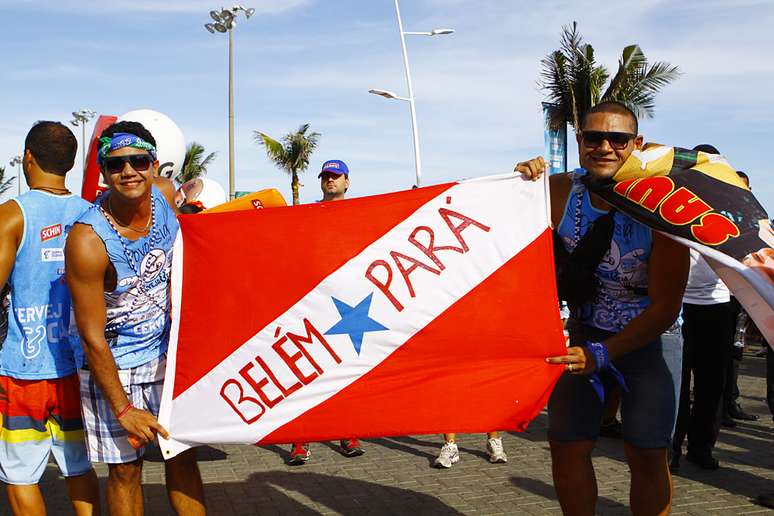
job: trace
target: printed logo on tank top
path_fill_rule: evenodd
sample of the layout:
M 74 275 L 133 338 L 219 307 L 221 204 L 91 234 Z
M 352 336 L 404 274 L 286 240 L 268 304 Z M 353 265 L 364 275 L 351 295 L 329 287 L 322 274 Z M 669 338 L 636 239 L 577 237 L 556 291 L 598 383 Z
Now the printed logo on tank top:
M 55 224 L 42 228 L 40 232 L 40 240 L 43 242 L 57 237 L 62 234 L 62 224 Z
M 151 238 L 135 248 L 124 248 L 124 255 L 128 269 L 135 274 L 119 279 L 116 291 L 121 293 L 105 293 L 108 310 L 108 323 L 105 332 L 111 332 L 123 327 L 132 334 L 140 337 L 154 334 L 162 330 L 167 325 L 169 306 L 169 282 L 171 277 L 172 255 L 171 245 L 167 250 L 156 246 L 162 242 L 169 241 L 172 237 L 170 229 L 167 225 L 161 224 L 155 228 L 157 238 Z

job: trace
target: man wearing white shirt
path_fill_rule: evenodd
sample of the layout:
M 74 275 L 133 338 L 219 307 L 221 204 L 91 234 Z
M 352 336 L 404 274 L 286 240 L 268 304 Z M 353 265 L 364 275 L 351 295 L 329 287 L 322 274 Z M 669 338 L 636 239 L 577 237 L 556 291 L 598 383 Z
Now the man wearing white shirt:
M 673 444 L 673 456 L 671 466 L 674 472 L 678 467 L 683 442 L 687 434 L 688 440 L 686 459 L 704 469 L 718 469 L 719 463 L 712 455 L 719 429 L 719 413 L 725 379 L 725 368 L 729 359 L 734 334 L 735 316 L 728 289 L 697 251 L 691 249 L 689 276 L 683 299 L 683 324 L 682 328 L 684 340 L 680 404 Z M 690 404 L 691 375 L 693 375 L 693 405 Z

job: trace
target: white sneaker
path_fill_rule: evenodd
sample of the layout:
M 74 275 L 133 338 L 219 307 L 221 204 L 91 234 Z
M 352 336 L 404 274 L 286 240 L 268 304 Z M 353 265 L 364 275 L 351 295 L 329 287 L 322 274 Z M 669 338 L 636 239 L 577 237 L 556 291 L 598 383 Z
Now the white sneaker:
M 487 442 L 487 450 L 489 454 L 490 463 L 507 463 L 507 456 L 504 450 L 501 438 L 490 438 Z
M 445 443 L 443 446 L 439 455 L 435 460 L 433 465 L 437 468 L 449 468 L 460 460 L 457 444 L 453 443 Z

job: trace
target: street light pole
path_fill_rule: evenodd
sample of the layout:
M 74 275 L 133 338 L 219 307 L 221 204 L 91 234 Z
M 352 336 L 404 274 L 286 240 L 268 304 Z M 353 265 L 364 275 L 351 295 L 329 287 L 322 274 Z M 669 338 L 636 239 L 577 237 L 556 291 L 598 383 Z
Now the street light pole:
M 255 8 L 246 8 L 240 5 L 236 5 L 229 9 L 222 8 L 218 11 L 212 9 L 209 13 L 214 22 L 205 24 L 205 28 L 211 33 L 219 32 L 220 33 L 228 32 L 229 40 L 229 64 L 228 94 L 229 152 L 229 200 L 234 199 L 235 195 L 235 164 L 234 141 L 234 67 L 233 48 L 234 44 L 233 31 L 236 25 L 236 18 L 239 12 L 242 11 L 248 20 L 255 12 Z
M 400 13 L 399 0 L 395 0 L 395 5 L 400 35 L 401 45 L 407 83 L 409 104 L 411 117 L 415 164 L 415 178 L 417 187 L 421 186 L 421 161 L 419 145 L 419 139 L 416 115 L 415 101 L 408 57 L 402 21 Z
M 85 174 L 87 168 L 86 157 L 86 124 L 96 116 L 96 112 L 85 108 L 78 111 L 72 112 L 73 118 L 70 122 L 72 126 L 81 126 L 82 132 L 81 149 L 82 147 L 82 165 L 84 173 Z
M 12 166 L 18 166 L 17 171 L 17 195 L 21 195 L 22 168 L 22 157 L 18 155 L 12 158 L 8 163 Z
M 84 122 L 82 125 L 81 123 L 82 133 L 82 141 L 81 139 L 82 145 L 81 144 L 82 150 L 82 166 L 85 173 L 86 167 L 87 169 L 86 158 L 86 145 L 85 141 L 86 135 L 86 125 Z
M 421 160 L 419 144 L 419 138 L 414 95 L 406 44 L 405 39 L 405 35 L 414 35 L 431 36 L 452 34 L 454 29 L 435 29 L 431 31 L 421 32 L 410 32 L 404 31 L 400 11 L 399 0 L 394 0 L 397 18 L 408 91 L 408 97 L 402 97 L 397 95 L 390 91 L 375 89 L 369 90 L 370 93 L 382 96 L 386 98 L 407 101 L 410 107 L 415 163 L 415 186 L 421 186 Z
M 229 80 L 228 84 L 229 90 L 229 200 L 233 200 L 235 195 L 235 174 L 234 151 L 234 99 L 233 76 L 233 31 L 229 29 Z

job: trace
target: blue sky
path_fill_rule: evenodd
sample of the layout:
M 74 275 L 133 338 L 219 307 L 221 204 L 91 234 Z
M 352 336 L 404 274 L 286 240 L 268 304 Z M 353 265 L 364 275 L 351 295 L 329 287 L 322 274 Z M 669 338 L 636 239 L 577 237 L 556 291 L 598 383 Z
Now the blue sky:
M 577 0 L 512 1 L 500 0 L 404 0 L 401 6 L 406 31 L 454 27 L 454 36 L 408 38 L 415 92 L 425 184 L 509 171 L 515 162 L 544 152 L 538 80 L 540 58 L 557 47 L 562 25 L 578 20 L 581 33 L 595 48 L 599 61 L 614 70 L 622 47 L 637 42 L 652 61 L 663 60 L 679 65 L 685 74 L 658 97 L 655 119 L 640 122 L 646 140 L 689 147 L 702 142 L 715 144 L 737 168 L 750 173 L 753 189 L 767 210 L 774 206 L 774 186 L 768 154 L 774 119 L 774 63 L 773 55 L 774 0 L 639 1 L 630 3 Z M 340 158 L 350 165 L 353 197 L 411 187 L 415 176 L 408 104 L 367 94 L 371 87 L 406 93 L 393 0 L 263 0 L 252 4 L 246 0 L 244 5 L 258 9 L 256 15 L 236 28 L 236 170 L 238 191 L 277 187 L 290 199 L 289 178 L 271 164 L 253 140 L 254 129 L 278 137 L 306 122 L 323 136 L 302 183 L 301 198 L 304 203 L 320 198 L 316 174 L 325 159 Z M 84 107 L 115 116 L 139 108 L 157 109 L 175 120 L 189 141 L 197 141 L 219 154 L 208 175 L 227 187 L 227 36 L 204 31 L 208 10 L 221 5 L 207 0 L 141 0 L 119 3 L 90 0 L 35 1 L 3 0 L 0 8 L 5 24 L 0 37 L 4 60 L 0 73 L 3 96 L 0 124 L 0 164 L 21 151 L 27 130 L 36 119 L 70 120 L 70 112 Z M 68 180 L 71 189 L 80 190 L 80 156 Z M 578 162 L 571 149 L 571 165 Z

